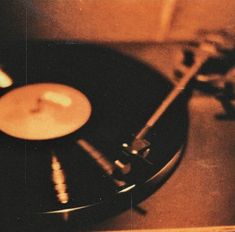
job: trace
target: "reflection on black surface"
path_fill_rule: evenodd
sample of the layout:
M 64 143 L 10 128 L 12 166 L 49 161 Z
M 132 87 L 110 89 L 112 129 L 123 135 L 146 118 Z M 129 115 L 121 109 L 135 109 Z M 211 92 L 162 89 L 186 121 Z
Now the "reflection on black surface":
M 23 210 L 28 216 L 38 213 L 61 210 L 94 205 L 95 206 L 110 202 L 114 203 L 116 194 L 121 188 L 107 173 L 107 169 L 97 164 L 97 160 L 90 156 L 80 147 L 75 143 L 79 139 L 86 140 L 105 156 L 106 163 L 113 167 L 115 160 L 122 159 L 121 144 L 131 141 L 136 132 L 140 129 L 162 101 L 171 88 L 171 84 L 160 74 L 140 63 L 106 48 L 84 44 L 66 45 L 62 43 L 39 42 L 29 42 L 26 55 L 25 44 L 4 46 L 1 50 L 1 60 L 6 70 L 14 79 L 14 84 L 9 89 L 34 83 L 59 83 L 76 88 L 84 93 L 90 101 L 92 106 L 92 114 L 88 122 L 80 129 L 74 133 L 58 139 L 39 141 L 33 141 L 16 139 L 1 133 L 1 175 L 5 178 L 1 185 L 4 189 L 0 196 L 3 202 L 12 202 L 2 206 L 11 214 L 21 215 Z M 151 141 L 151 150 L 147 159 L 154 164 L 152 168 L 137 159 L 133 165 L 133 172 L 127 178 L 132 183 L 141 184 L 164 167 L 181 147 L 184 142 L 187 131 L 187 111 L 186 106 L 187 100 L 183 94 L 171 106 L 153 129 L 147 136 L 148 141 Z M 90 218 L 84 220 L 93 220 L 94 212 Z M 55 155 L 51 156 L 51 150 L 55 151 Z

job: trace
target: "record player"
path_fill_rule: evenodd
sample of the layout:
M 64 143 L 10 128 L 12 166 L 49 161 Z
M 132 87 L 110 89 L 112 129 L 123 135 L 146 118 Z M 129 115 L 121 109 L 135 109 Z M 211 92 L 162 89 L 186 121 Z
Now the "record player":
M 191 110 L 192 95 L 199 92 L 210 98 L 217 102 L 224 111 L 215 115 L 216 120 L 224 120 L 233 121 L 235 115 L 234 98 L 234 38 L 225 32 L 218 31 L 211 34 L 203 32 L 199 40 L 192 40 L 181 43 L 173 41 L 169 46 L 180 46 L 182 60 L 175 66 L 170 79 L 166 70 L 157 69 L 145 62 L 136 52 L 141 46 L 148 47 L 148 45 L 134 44 L 134 50 L 130 44 L 95 43 L 91 41 L 73 40 L 34 39 L 18 40 L 4 40 L 0 47 L 0 129 L 1 147 L 0 152 L 1 178 L 1 207 L 4 214 L 2 220 L 4 229 L 15 230 L 49 231 L 54 230 L 93 229 L 92 225 L 112 216 L 117 215 L 131 208 L 142 214 L 146 213 L 137 205 L 164 186 L 177 168 L 186 150 L 191 133 L 191 116 L 188 111 L 188 105 Z M 210 127 L 210 123 L 204 127 Z
M 140 63 L 107 48 L 85 44 L 66 45 L 62 43 L 40 42 L 28 42 L 26 51 L 25 44 L 11 45 L 0 52 L 7 59 L 2 61 L 6 73 L 11 77 L 12 83 L 9 87 L 4 88 L 4 93 L 1 97 L 1 116 L 2 166 L 5 188 L 2 198 L 6 203 L 6 212 L 13 206 L 9 213 L 20 219 L 23 213 L 27 213 L 26 217 L 39 214 L 44 216 L 57 215 L 68 217 L 69 213 L 87 211 L 99 208 L 120 198 L 152 181 L 160 181 L 177 163 L 184 146 L 187 132 L 187 113 L 186 109 L 187 99 L 184 94 L 175 100 L 156 126 L 145 136 L 134 138 L 138 131 L 171 89 L 173 85 L 160 74 L 146 67 Z M 178 134 L 170 145 L 166 146 L 171 137 L 175 137 L 176 130 Z M 170 125 L 166 121 L 174 121 L 174 125 Z

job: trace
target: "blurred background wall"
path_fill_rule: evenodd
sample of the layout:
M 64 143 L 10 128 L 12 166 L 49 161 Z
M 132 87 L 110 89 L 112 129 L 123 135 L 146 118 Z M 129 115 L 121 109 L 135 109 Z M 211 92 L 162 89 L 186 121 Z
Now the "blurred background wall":
M 28 38 L 78 40 L 102 42 L 159 42 L 169 40 L 185 41 L 186 40 L 195 40 L 204 32 L 218 31 L 223 30 L 235 35 L 235 0 L 47 0 L 1 0 L 0 15 L 1 13 L 0 27 L 1 39 L 16 39 L 23 38 L 27 35 Z
M 23 39 L 39 39 L 62 40 L 75 40 L 107 44 L 113 48 L 138 59 L 163 73 L 167 77 L 171 80 L 175 79 L 174 72 L 175 68 L 179 66 L 183 57 L 182 50 L 183 46 L 180 42 L 191 41 L 198 41 L 202 38 L 204 34 L 218 32 L 225 32 L 231 35 L 235 39 L 235 0 L 11 0 L 1 0 L 0 15 L 1 15 L 0 26 L 0 41 L 5 41 Z

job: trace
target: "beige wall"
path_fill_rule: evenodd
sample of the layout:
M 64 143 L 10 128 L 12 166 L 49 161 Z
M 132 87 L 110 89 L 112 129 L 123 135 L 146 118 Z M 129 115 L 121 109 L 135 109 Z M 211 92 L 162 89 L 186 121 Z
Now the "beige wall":
M 4 15 L 3 20 L 0 24 L 2 26 L 1 33 L 5 31 L 5 35 L 13 37 L 22 36 L 26 35 L 26 27 L 28 37 L 32 38 L 69 39 L 76 39 L 93 41 L 124 42 L 143 42 L 169 40 L 189 40 L 197 38 L 199 30 L 211 31 L 216 30 L 225 30 L 231 33 L 235 34 L 235 0 L 16 0 L 12 1 L 6 0 L 2 0 L 4 9 L 0 10 Z

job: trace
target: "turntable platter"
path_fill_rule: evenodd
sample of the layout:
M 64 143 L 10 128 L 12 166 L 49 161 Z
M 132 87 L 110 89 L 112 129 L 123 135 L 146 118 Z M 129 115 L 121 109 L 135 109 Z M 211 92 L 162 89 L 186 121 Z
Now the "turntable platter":
M 131 157 L 128 164 L 123 168 L 121 174 L 117 170 L 127 158 L 122 146 L 126 143 L 130 144 L 133 138 L 172 89 L 172 85 L 163 75 L 140 62 L 107 48 L 90 44 L 41 41 L 27 41 L 27 51 L 24 43 L 0 46 L 1 62 L 7 74 L 13 78 L 13 85 L 0 90 L 0 139 L 1 143 L 0 156 L 1 187 L 0 198 L 6 221 L 10 218 L 18 225 L 21 221 L 27 227 L 34 219 L 41 222 L 42 217 L 46 217 L 54 229 L 55 221 L 49 219 L 50 215 L 61 221 L 64 213 L 70 213 L 71 218 L 79 216 L 80 224 L 89 223 L 95 218 L 110 215 L 110 208 L 130 207 L 129 194 L 134 192 L 139 193 L 151 181 L 159 182 L 165 177 L 178 161 L 186 139 L 188 125 L 187 106 L 188 99 L 185 94 L 181 94 L 172 104 L 158 122 L 146 136 L 146 140 L 150 142 L 150 148 L 143 160 L 136 156 Z M 128 201 L 120 203 L 119 199 Z
M 67 135 L 77 130 L 86 123 L 90 116 L 91 112 L 91 106 L 89 101 L 85 95 L 78 90 L 71 87 L 59 84 L 45 83 L 33 84 L 18 88 L 15 89 L 2 96 L 0 100 L 0 106 L 1 110 L 0 115 L 0 130 L 12 136 L 23 139 L 34 140 L 42 140 L 55 138 Z

